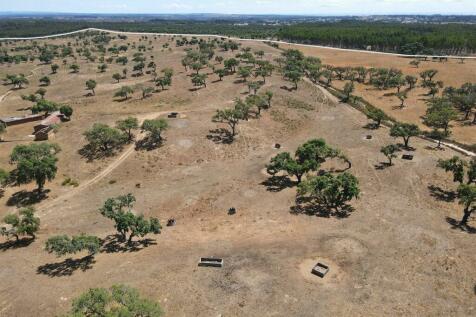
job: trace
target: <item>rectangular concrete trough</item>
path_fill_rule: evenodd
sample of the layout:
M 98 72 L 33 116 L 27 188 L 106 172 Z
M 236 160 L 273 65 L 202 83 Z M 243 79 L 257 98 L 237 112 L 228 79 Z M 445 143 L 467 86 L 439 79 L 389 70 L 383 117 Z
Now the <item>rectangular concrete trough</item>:
M 408 154 L 404 154 L 403 156 L 402 154 L 402 159 L 407 160 L 413 160 L 413 157 L 415 156 Z
M 223 267 L 223 259 L 217 258 L 208 258 L 204 257 L 206 258 L 200 258 L 200 260 L 198 264 L 198 266 L 211 267 Z
M 312 274 L 316 275 L 322 278 L 328 273 L 329 269 L 329 267 L 328 266 L 321 263 L 317 263 L 312 270 Z

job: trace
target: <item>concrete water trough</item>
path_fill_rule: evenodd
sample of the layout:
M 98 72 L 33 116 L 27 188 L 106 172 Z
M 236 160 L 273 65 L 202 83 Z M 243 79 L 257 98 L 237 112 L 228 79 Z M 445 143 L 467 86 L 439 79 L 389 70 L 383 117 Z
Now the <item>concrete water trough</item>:
M 329 269 L 330 268 L 326 265 L 321 263 L 317 263 L 313 268 L 311 272 L 313 274 L 318 276 L 322 278 L 328 273 Z
M 373 138 L 372 135 L 366 135 L 366 139 L 369 140 L 371 140 Z
M 177 113 L 179 112 L 172 112 L 168 114 L 168 118 L 177 118 L 179 114 Z
M 203 257 L 199 260 L 198 266 L 209 267 L 219 267 L 219 268 L 223 267 L 224 262 L 223 259 L 219 258 Z
M 402 159 L 407 160 L 413 160 L 414 156 L 409 154 L 404 154 L 403 156 L 402 154 Z

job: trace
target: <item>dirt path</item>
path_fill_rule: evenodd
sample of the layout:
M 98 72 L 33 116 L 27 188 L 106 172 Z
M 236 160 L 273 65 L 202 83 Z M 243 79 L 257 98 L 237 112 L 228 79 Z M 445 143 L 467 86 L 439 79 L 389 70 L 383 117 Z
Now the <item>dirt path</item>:
M 4 95 L 0 96 L 0 102 L 2 102 L 12 91 L 13 90 L 8 90 L 10 91 L 7 91 Z
M 0 96 L 0 103 L 3 102 L 3 101 L 9 94 L 13 92 L 13 90 L 11 89 L 9 90 L 4 94 Z M 34 76 L 35 74 L 34 72 L 38 69 L 42 67 L 40 66 L 37 67 L 32 70 L 31 69 L 31 74 L 25 77 L 27 77 L 28 78 Z
M 63 195 L 59 196 L 52 200 L 38 206 L 38 216 L 44 216 L 50 213 L 52 209 L 49 209 L 61 200 L 69 198 L 77 194 L 83 190 L 89 187 L 102 180 L 123 163 L 129 156 L 135 152 L 135 144 L 133 143 L 128 146 L 124 152 L 99 173 L 97 175 L 83 183 L 77 187 L 69 191 Z M 170 113 L 170 111 L 163 111 L 159 112 L 156 112 L 143 115 L 139 117 L 139 125 L 141 125 L 144 120 L 150 119 L 154 119 L 162 115 Z M 191 110 L 180 111 L 181 114 L 190 112 Z M 137 135 L 141 138 L 145 135 L 141 132 Z

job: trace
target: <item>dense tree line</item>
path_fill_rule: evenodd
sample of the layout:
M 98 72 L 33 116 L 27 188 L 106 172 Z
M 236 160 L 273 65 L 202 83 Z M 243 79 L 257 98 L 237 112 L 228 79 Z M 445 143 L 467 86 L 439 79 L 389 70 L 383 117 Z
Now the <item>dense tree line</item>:
M 351 22 L 346 22 L 327 24 L 303 24 L 291 25 L 281 29 L 277 34 L 280 39 L 304 43 L 315 44 L 344 48 L 365 49 L 370 45 L 372 50 L 410 54 L 417 54 L 430 55 L 442 53 L 449 54 L 460 54 L 476 52 L 476 26 L 472 25 L 452 24 L 408 24 Z

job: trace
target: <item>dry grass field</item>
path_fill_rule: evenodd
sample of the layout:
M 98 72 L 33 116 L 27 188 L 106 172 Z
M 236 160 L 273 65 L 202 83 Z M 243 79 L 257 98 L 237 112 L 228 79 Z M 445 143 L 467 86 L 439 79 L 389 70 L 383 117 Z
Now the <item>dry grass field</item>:
M 401 141 L 390 137 L 388 129 L 368 130 L 363 127 L 369 122 L 363 114 L 338 100 L 321 88 L 302 81 L 297 91 L 285 89 L 292 85 L 275 72 L 262 89 L 274 92 L 272 106 L 258 119 L 240 122 L 235 143 L 224 144 L 209 138 L 212 130 L 226 126 L 210 121 L 216 110 L 231 106 L 235 98 L 245 98 L 249 89 L 232 74 L 221 81 L 208 68 L 201 71 L 210 73 L 206 88 L 194 90 L 189 75 L 180 64 L 185 50 L 176 46 L 169 36 L 152 40 L 153 49 L 144 55 L 153 57 L 159 68 L 174 68 L 173 86 L 143 100 L 138 92 L 124 102 L 115 101 L 112 94 L 123 85 L 152 85 L 150 75 L 130 77 L 116 84 L 111 75 L 122 70 L 123 65 L 111 64 L 105 73 L 98 73 L 97 63 L 78 59 L 80 73 L 72 74 L 63 64 L 47 89 L 46 99 L 71 105 L 74 110 L 72 120 L 61 124 L 52 141 L 61 145 L 56 179 L 46 184 L 48 198 L 34 204 L 42 225 L 36 240 L 29 245 L 12 247 L 0 236 L 0 317 L 59 316 L 71 307 L 72 299 L 92 287 L 108 287 L 117 282 L 137 287 L 143 295 L 160 302 L 167 316 L 468 316 L 476 315 L 476 255 L 474 251 L 475 230 L 463 231 L 451 224 L 462 217 L 462 209 L 454 198 L 443 194 L 456 189 L 449 174 L 436 167 L 437 160 L 458 154 L 449 149 L 435 150 L 431 143 L 415 138 L 411 140 L 415 157 L 413 161 L 395 160 L 395 167 L 379 168 L 386 159 L 380 152 L 381 146 Z M 329 144 L 342 150 L 352 162 L 351 172 L 360 180 L 361 198 L 351 202 L 355 210 L 344 218 L 292 213 L 297 188 L 271 186 L 264 166 L 280 151 L 294 152 L 299 145 L 313 138 L 324 138 Z M 135 211 L 159 218 L 163 224 L 172 216 L 177 222 L 176 226 L 164 228 L 160 235 L 148 235 L 148 243 L 132 248 L 105 248 L 90 261 L 82 259 L 82 254 L 57 258 L 43 249 L 49 236 L 61 234 L 94 234 L 113 243 L 113 223 L 98 212 L 105 199 L 132 192 L 137 199 Z M 97 122 L 111 124 L 130 115 L 140 119 L 162 117 L 171 111 L 180 112 L 179 119 L 170 119 L 163 146 L 150 151 L 135 150 L 133 145 L 127 145 L 114 156 L 88 162 L 78 151 L 87 143 L 82 133 Z M 0 86 L 0 95 L 7 94 L 0 103 L 0 117 L 31 113 L 27 108 L 33 104 L 19 96 L 37 91 L 39 77 L 50 74 L 50 66 L 31 62 L 10 66 L 0 66 L 0 79 L 9 73 L 25 73 L 31 82 L 25 89 L 8 92 L 9 86 Z M 398 67 L 406 73 L 416 73 L 405 59 L 303 48 L 305 54 L 318 56 L 328 64 Z M 379 96 L 380 92 L 358 87 L 358 93 L 399 119 L 417 122 L 425 109 L 417 88 L 409 100 L 407 109 L 393 110 L 396 99 Z M 419 67 L 439 69 L 438 79 L 454 85 L 475 80 L 476 61 L 464 64 L 427 62 Z M 8 128 L 0 147 L 0 168 L 10 170 L 9 155 L 15 145 L 31 143 L 32 123 Z M 0 218 L 28 203 L 28 193 L 35 187 L 31 185 L 8 187 L 0 201 Z M 476 144 L 475 127 L 455 126 L 453 138 Z M 205 255 L 224 258 L 224 268 L 198 268 L 197 261 Z M 254 50 L 265 50 L 265 59 L 272 60 L 282 52 L 264 44 L 242 42 Z M 317 261 L 330 265 L 330 273 L 322 280 L 309 272 Z M 84 82 L 94 78 L 98 83 L 95 96 L 87 96 Z M 78 187 L 60 185 L 66 177 L 78 180 Z M 322 168 L 342 168 L 336 161 Z M 139 42 L 139 36 L 130 36 L 125 42 Z M 69 39 L 53 39 L 47 43 L 63 43 Z M 226 214 L 230 207 L 236 207 L 236 215 Z M 161 48 L 165 42 L 171 43 L 171 50 Z M 217 52 L 220 56 L 233 56 L 231 52 Z M 476 227 L 476 219 L 471 219 L 469 228 Z M 278 150 L 274 148 L 275 142 L 283 146 Z M 134 51 L 128 50 L 130 60 Z

